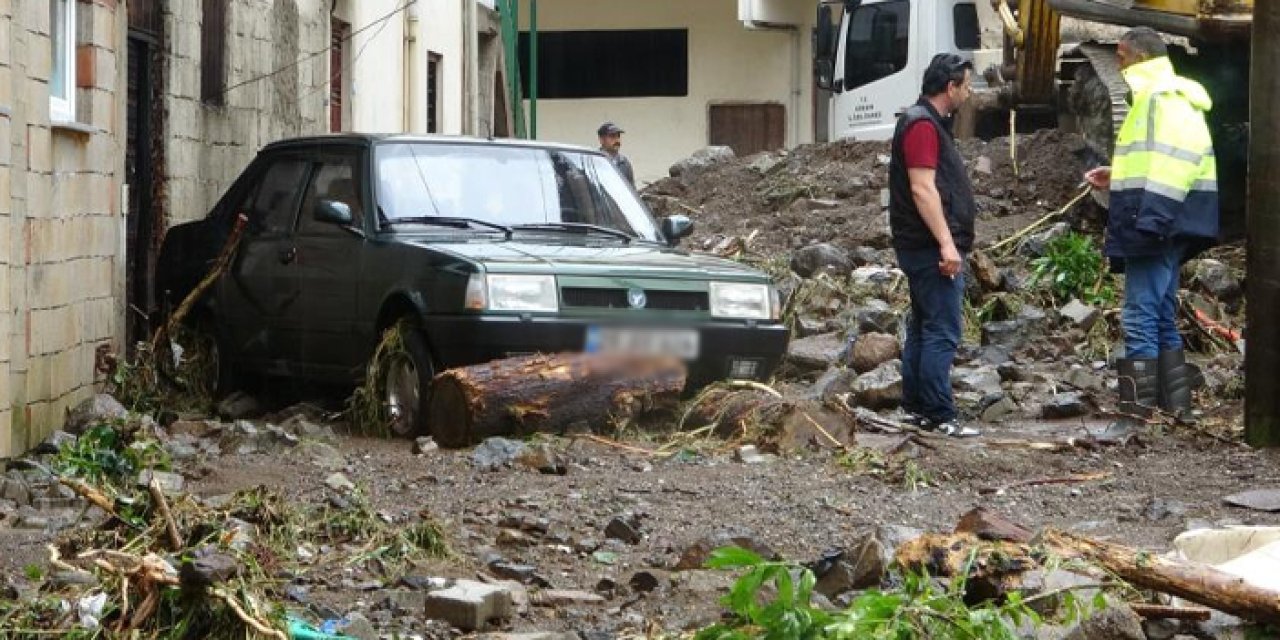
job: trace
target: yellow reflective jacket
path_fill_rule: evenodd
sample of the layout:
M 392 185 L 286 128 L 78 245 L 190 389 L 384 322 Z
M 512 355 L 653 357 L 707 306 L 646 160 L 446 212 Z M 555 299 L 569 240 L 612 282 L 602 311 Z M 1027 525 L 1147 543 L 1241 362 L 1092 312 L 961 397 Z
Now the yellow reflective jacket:
M 1216 160 L 1205 116 L 1213 102 L 1201 84 L 1177 75 L 1168 57 L 1158 57 L 1129 66 L 1123 72 L 1132 92 L 1132 106 L 1118 133 L 1111 169 L 1110 211 L 1105 252 L 1110 257 L 1120 258 L 1159 254 L 1176 245 L 1189 247 L 1185 260 L 1217 238 L 1219 221 Z

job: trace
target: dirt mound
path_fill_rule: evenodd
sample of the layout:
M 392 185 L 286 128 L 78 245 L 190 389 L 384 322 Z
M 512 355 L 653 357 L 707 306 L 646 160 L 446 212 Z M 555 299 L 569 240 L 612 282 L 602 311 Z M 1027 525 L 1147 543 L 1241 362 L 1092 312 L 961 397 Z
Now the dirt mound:
M 690 174 L 658 180 L 644 189 L 643 195 L 657 215 L 688 214 L 696 221 L 696 230 L 690 246 L 706 250 L 725 237 L 746 237 L 756 232 L 751 249 L 762 254 L 783 253 L 816 242 L 828 242 L 846 248 L 865 246 L 884 248 L 890 243 L 886 215 L 889 142 L 841 140 L 728 160 Z M 1085 166 L 1078 156 L 1084 145 L 1081 137 L 1048 129 L 1017 138 L 1018 161 L 1015 173 L 1009 138 L 961 141 L 959 145 L 974 183 L 980 221 L 1026 214 L 1040 215 L 1061 206 L 1077 192 Z M 989 241 L 1011 230 L 1008 225 L 995 225 L 984 240 Z

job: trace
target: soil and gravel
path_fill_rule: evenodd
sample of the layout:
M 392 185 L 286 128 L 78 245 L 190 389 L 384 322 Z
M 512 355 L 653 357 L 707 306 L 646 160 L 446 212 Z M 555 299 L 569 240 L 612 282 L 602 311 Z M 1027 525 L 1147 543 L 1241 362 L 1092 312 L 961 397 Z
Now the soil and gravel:
M 903 525 L 927 531 L 950 531 L 963 513 L 982 505 L 1030 528 L 1050 526 L 1163 553 L 1175 535 L 1194 527 L 1239 524 L 1280 525 L 1280 515 L 1226 506 L 1222 497 L 1248 489 L 1280 486 L 1280 454 L 1240 445 L 1239 354 L 1224 348 L 1196 355 L 1211 382 L 1197 399 L 1204 412 L 1200 427 L 1156 427 L 1124 441 L 1086 446 L 1108 423 L 1103 411 L 1112 402 L 1105 359 L 1083 352 L 1086 333 L 1055 316 L 1006 356 L 994 390 L 1014 405 L 974 440 L 922 437 L 903 445 L 901 437 L 860 431 L 854 449 L 840 450 L 819 437 L 791 439 L 798 445 L 778 448 L 758 440 L 762 456 L 740 450 L 747 441 L 678 433 L 674 417 L 655 430 L 537 437 L 527 445 L 540 452 L 543 471 L 517 462 L 484 465 L 481 449 L 449 451 L 399 440 L 324 435 L 325 429 L 304 431 L 301 446 L 288 437 L 269 447 L 183 446 L 191 458 L 178 464 L 191 494 L 209 499 L 260 486 L 282 493 L 293 506 L 342 503 L 344 490 L 329 481 L 338 472 L 362 489 L 380 515 L 395 526 L 426 514 L 440 525 L 454 555 L 408 569 L 410 578 L 521 579 L 535 589 L 574 590 L 603 597 L 603 601 L 535 602 L 497 628 L 504 632 L 563 631 L 591 639 L 672 635 L 716 621 L 731 575 L 707 570 L 676 570 L 679 559 L 702 539 L 721 533 L 745 536 L 795 562 L 813 562 L 829 549 L 849 547 L 875 525 Z M 851 255 L 871 250 L 876 268 L 891 269 L 882 203 L 888 148 L 884 143 L 841 142 L 709 163 L 648 186 L 644 195 L 658 213 L 688 213 L 698 225 L 690 246 L 711 249 L 750 238 L 740 256 L 762 263 L 816 243 L 828 243 Z M 962 142 L 980 202 L 979 246 L 988 246 L 1062 206 L 1080 192 L 1080 139 L 1052 131 L 1018 137 L 1018 171 L 1015 177 L 1008 139 Z M 333 549 L 321 550 L 321 557 L 276 576 L 293 598 L 284 604 L 318 621 L 359 612 L 379 631 L 431 638 L 457 637 L 463 633 L 385 600 L 424 582 L 384 577 Z M 0 502 L 0 574 L 11 592 L 30 582 L 26 566 L 43 564 L 53 531 L 14 528 L 32 515 L 31 508 Z M 802 374 L 775 384 L 789 399 L 811 396 L 843 367 L 833 352 L 828 365 L 809 357 Z M 798 336 L 835 328 L 835 347 L 861 331 L 827 302 L 820 322 L 797 318 Z M 967 344 L 958 365 L 982 378 L 989 345 Z M 987 415 L 992 396 L 977 382 L 960 395 L 975 417 Z M 1088 199 L 1064 218 L 1081 231 L 1096 230 L 1098 211 Z M 1044 420 L 1042 406 L 1061 401 L 1060 391 L 1075 391 L 1073 418 Z M 1024 480 L 1104 473 L 1084 483 L 1011 486 Z M 1199 292 L 1211 306 L 1238 314 L 1240 303 Z M 1029 442 L 1082 442 L 1052 451 L 1033 448 Z M 1026 255 L 1002 266 L 1025 277 Z M 1239 257 L 1227 250 L 1219 255 L 1238 273 Z M 892 315 L 900 310 L 900 293 L 885 297 Z M 813 299 L 796 314 L 818 314 Z M 308 432 L 331 444 L 310 446 Z M 229 419 L 216 430 L 233 430 Z

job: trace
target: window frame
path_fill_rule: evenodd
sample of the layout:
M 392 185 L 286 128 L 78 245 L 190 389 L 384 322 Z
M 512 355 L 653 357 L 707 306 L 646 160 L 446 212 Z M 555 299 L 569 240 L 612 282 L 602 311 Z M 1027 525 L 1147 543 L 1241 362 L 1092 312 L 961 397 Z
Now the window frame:
M 844 75 L 841 81 L 845 91 L 861 88 L 886 79 L 902 72 L 910 64 L 910 47 L 912 35 L 910 27 L 913 9 L 909 0 L 886 0 L 888 1 L 870 5 L 864 4 L 855 9 L 856 13 L 850 19 L 844 38 Z M 855 22 L 863 12 L 871 17 L 866 38 L 874 47 L 876 35 L 876 18 L 881 12 L 895 14 L 902 9 L 904 19 L 895 32 L 892 60 L 880 60 L 880 64 L 890 63 L 894 67 L 891 71 L 872 76 L 877 71 L 870 71 L 865 68 L 869 61 L 854 57 L 861 48 L 855 46 Z M 898 46 L 896 32 L 905 32 L 905 46 Z M 851 77 L 850 73 L 853 68 L 859 69 L 859 75 Z
M 50 0 L 50 42 L 52 58 L 49 79 L 49 117 L 52 122 L 76 122 L 76 105 L 75 94 L 77 86 L 75 49 L 76 45 L 76 8 L 77 0 Z M 66 97 L 56 96 L 54 69 L 61 66 L 63 88 Z M 59 12 L 62 17 L 62 28 L 59 34 Z M 63 59 L 59 62 L 58 53 L 60 47 Z

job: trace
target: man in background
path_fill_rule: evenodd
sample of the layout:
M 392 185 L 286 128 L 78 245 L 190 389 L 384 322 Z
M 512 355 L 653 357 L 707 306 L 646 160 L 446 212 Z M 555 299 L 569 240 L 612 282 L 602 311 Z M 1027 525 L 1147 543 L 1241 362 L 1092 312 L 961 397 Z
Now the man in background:
M 625 131 L 613 122 L 606 122 L 598 128 L 597 132 L 600 144 L 600 150 L 604 152 L 618 171 L 622 174 L 633 187 L 635 186 L 634 172 L 630 161 L 620 152 L 622 135 Z

